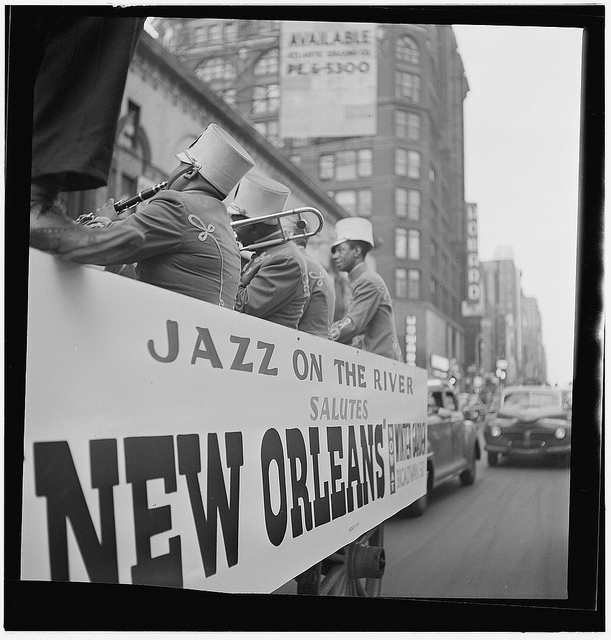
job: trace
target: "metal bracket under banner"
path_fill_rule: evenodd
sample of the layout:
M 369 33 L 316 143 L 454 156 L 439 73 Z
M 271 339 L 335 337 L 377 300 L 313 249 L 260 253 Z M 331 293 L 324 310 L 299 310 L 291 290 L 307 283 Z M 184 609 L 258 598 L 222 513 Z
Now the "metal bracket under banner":
M 231 593 L 269 593 L 373 528 L 426 493 L 426 371 L 95 268 L 76 264 L 30 249 L 29 311 L 27 353 L 21 569 L 23 580 L 93 582 L 152 585 Z

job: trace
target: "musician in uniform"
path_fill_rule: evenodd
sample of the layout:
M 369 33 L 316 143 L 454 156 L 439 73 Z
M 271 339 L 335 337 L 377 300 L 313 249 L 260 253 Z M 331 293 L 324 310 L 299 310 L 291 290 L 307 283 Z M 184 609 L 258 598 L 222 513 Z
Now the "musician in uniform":
M 126 262 L 136 262 L 136 278 L 141 281 L 218 305 L 233 309 L 240 277 L 240 253 L 229 215 L 223 202 L 239 181 L 254 165 L 252 158 L 228 133 L 215 124 L 211 124 L 184 152 L 176 154 L 180 163 L 169 176 L 166 188 L 155 195 L 138 211 L 121 220 L 114 209 L 112 198 L 99 212 L 101 218 L 108 217 L 111 225 L 132 228 L 145 235 L 145 243 L 126 257 Z M 78 250 L 68 253 L 68 257 L 78 254 Z M 105 265 L 102 259 L 94 263 Z
M 283 233 L 278 220 L 274 219 L 236 228 L 236 233 L 243 247 L 270 242 L 268 246 L 254 248 L 252 257 L 243 269 L 237 294 L 236 311 L 264 319 L 296 330 L 309 294 L 307 267 L 304 257 L 293 242 L 283 242 Z M 244 220 L 282 211 L 291 191 L 279 182 L 250 173 L 241 180 L 234 199 L 227 208 L 233 220 Z
M 287 232 L 301 252 L 306 262 L 310 294 L 298 324 L 298 330 L 329 339 L 333 320 L 336 294 L 333 280 L 322 264 L 307 252 L 307 246 L 309 237 L 305 235 L 307 231 L 307 224 L 303 219 L 304 227 L 300 226 L 293 221 L 286 225 Z
M 370 269 L 365 260 L 367 253 L 374 248 L 373 231 L 371 222 L 364 218 L 351 217 L 338 220 L 335 229 L 336 237 L 331 246 L 332 257 L 337 269 L 347 273 L 351 289 L 351 299 L 345 316 L 334 323 L 331 328 L 331 339 L 358 347 L 364 350 L 397 360 L 403 361 L 396 332 L 392 302 L 387 286 L 381 276 Z

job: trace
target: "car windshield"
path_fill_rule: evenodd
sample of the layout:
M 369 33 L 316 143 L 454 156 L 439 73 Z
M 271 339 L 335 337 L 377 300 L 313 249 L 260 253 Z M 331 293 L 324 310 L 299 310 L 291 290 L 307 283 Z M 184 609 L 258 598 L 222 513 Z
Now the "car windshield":
M 508 393 L 504 398 L 503 404 L 504 408 L 533 407 L 560 407 L 559 398 L 553 394 L 543 392 L 515 391 L 517 392 Z

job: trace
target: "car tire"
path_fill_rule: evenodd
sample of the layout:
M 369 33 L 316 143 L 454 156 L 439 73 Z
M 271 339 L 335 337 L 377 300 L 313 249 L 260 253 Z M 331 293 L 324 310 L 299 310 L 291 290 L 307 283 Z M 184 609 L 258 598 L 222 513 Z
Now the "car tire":
M 489 467 L 496 467 L 498 464 L 498 453 L 496 452 L 491 452 L 489 451 L 487 455 L 488 463 Z
M 476 453 L 474 450 L 472 464 L 460 474 L 459 478 L 463 486 L 473 485 L 475 481 L 476 477 Z

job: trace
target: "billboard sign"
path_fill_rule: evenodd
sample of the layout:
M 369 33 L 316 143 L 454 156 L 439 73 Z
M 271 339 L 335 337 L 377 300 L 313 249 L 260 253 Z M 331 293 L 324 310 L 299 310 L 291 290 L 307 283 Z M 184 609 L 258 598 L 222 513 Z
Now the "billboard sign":
M 288 22 L 281 23 L 280 50 L 280 78 L 281 98 L 279 128 L 281 137 L 305 138 L 359 136 L 376 135 L 377 128 L 377 25 L 365 23 L 318 22 Z

